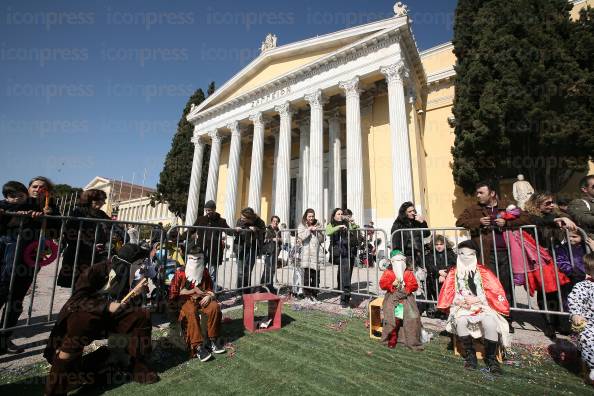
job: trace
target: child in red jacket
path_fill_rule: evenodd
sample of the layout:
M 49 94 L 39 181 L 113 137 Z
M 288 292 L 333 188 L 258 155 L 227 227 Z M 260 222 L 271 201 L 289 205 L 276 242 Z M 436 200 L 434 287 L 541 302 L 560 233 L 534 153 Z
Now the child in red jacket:
M 400 338 L 401 342 L 411 349 L 416 350 L 423 350 L 421 339 L 421 325 L 420 316 L 413 293 L 418 289 L 418 284 L 413 272 L 407 268 L 407 258 L 398 251 L 394 251 L 387 267 L 380 280 L 380 288 L 386 291 L 383 303 L 383 310 L 384 314 L 382 336 L 382 342 L 387 343 L 388 348 L 394 348 Z

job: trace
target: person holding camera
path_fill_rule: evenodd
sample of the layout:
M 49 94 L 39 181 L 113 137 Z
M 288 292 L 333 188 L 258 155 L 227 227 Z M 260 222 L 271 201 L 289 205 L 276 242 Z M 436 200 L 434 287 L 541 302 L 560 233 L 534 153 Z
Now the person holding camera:
M 332 263 L 339 266 L 339 271 L 337 271 L 337 277 L 338 289 L 342 291 L 341 300 L 341 306 L 348 309 L 351 296 L 351 280 L 354 263 L 358 247 L 357 229 L 358 227 L 354 222 L 350 222 L 350 215 L 343 216 L 348 209 L 335 208 L 332 212 L 330 220 L 326 228 L 326 233 L 330 239 L 330 255 Z M 347 213 L 353 213 L 349 211 Z
M 319 222 L 315 217 L 315 211 L 309 207 L 304 213 L 302 220 L 298 227 L 297 235 L 302 244 L 301 253 L 301 267 L 304 272 L 303 280 L 304 289 L 304 293 L 309 300 L 314 303 L 318 303 L 317 297 L 319 290 L 319 267 L 324 263 L 324 252 L 323 248 L 324 236 L 323 231 Z

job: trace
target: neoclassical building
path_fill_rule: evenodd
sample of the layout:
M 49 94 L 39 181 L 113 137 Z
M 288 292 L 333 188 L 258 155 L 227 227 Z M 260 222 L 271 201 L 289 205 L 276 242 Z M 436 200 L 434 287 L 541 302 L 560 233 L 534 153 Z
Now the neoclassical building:
M 351 208 L 358 225 L 373 221 L 376 227 L 389 229 L 403 201 L 413 201 L 433 226 L 451 226 L 468 200 L 453 181 L 450 150 L 454 141 L 452 107 L 454 94 L 455 60 L 450 42 L 421 52 L 417 49 L 406 7 L 399 3 L 394 6 L 395 17 L 276 47 L 276 36 L 269 35 L 262 44 L 261 54 L 202 103 L 192 109 L 187 118 L 194 126 L 194 153 L 186 219 L 191 224 L 197 216 L 200 179 L 207 177 L 206 200 L 215 199 L 220 212 L 231 222 L 238 218 L 240 209 L 249 205 L 266 220 L 274 213 L 290 226 L 297 226 L 306 207 L 314 208 L 318 219 L 328 219 L 334 206 Z M 201 172 L 205 143 L 212 145 L 207 174 Z

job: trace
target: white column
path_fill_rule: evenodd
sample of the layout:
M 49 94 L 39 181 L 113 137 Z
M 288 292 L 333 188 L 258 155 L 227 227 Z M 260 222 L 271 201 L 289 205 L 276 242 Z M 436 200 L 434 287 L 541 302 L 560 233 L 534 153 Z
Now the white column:
M 200 189 L 203 157 L 204 147 L 204 143 L 199 136 L 194 135 L 191 140 L 194 145 L 194 150 L 191 175 L 186 214 L 185 221 L 185 225 L 193 225 L 194 222 L 198 214 L 198 210 Z
M 340 123 L 340 115 L 338 110 L 335 110 L 330 116 L 329 121 L 329 189 L 330 211 L 338 207 L 342 207 L 342 199 L 341 156 Z
M 389 118 L 392 143 L 392 169 L 393 191 L 393 202 L 394 212 L 396 216 L 400 205 L 404 202 L 414 200 L 409 137 L 405 98 L 404 85 L 403 80 L 408 77 L 408 72 L 406 67 L 402 61 L 379 69 L 386 77 L 388 89 L 389 105 Z
M 339 83 L 339 87 L 345 90 L 346 96 L 346 123 L 347 175 L 347 206 L 353 213 L 353 217 L 358 225 L 363 226 L 363 168 L 362 149 L 361 126 L 360 91 L 358 87 L 359 81 L 358 75 L 351 80 Z
M 286 102 L 274 108 L 280 114 L 280 127 L 279 136 L 277 140 L 278 144 L 278 153 L 275 159 L 275 163 L 278 163 L 277 170 L 277 174 L 275 188 L 275 214 L 280 217 L 281 221 L 289 224 L 290 202 L 289 203 L 290 185 L 290 171 L 291 149 L 291 127 L 292 115 L 289 102 Z
M 297 191 L 296 193 L 299 204 L 297 207 L 296 220 L 300 219 L 307 208 L 309 207 L 308 204 L 309 168 L 310 151 L 309 150 L 309 137 L 310 122 L 309 117 L 304 117 L 300 122 L 300 146 L 299 173 L 297 183 Z M 297 225 L 300 221 L 296 221 Z
M 318 89 L 314 92 L 305 96 L 305 100 L 309 103 L 311 112 L 310 115 L 310 141 L 309 145 L 310 149 L 309 174 L 309 188 L 307 201 L 310 208 L 314 209 L 316 216 L 321 217 L 323 214 L 323 202 L 324 183 L 323 172 L 324 168 L 323 157 L 323 99 L 322 91 Z
M 272 160 L 273 161 L 272 166 L 273 170 L 272 183 L 272 189 L 273 195 L 271 205 L 271 213 L 276 215 L 276 195 L 275 193 L 277 184 L 278 164 L 279 134 L 279 128 L 271 128 L 272 135 L 274 139 L 274 154 Z
M 252 152 L 251 160 L 250 175 L 249 192 L 248 205 L 260 216 L 261 204 L 262 170 L 263 164 L 264 132 L 265 123 L 261 111 L 250 116 L 249 118 L 254 124 L 254 128 Z
M 229 162 L 227 181 L 227 198 L 225 202 L 225 213 L 228 224 L 232 227 L 234 227 L 236 218 L 237 186 L 238 188 L 239 171 L 241 148 L 241 132 L 238 121 L 235 121 L 228 125 L 228 127 L 231 131 L 231 136 Z
M 212 200 L 216 202 L 217 197 L 218 179 L 220 159 L 221 146 L 222 138 L 217 130 L 210 131 L 208 134 L 211 139 L 211 147 L 206 191 L 205 198 L 205 202 Z

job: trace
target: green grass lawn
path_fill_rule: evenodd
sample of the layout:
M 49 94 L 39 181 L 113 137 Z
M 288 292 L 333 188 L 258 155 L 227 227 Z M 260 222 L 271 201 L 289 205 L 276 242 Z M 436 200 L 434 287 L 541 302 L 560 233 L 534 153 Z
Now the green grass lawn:
M 186 354 L 164 342 L 165 336 L 159 340 L 154 355 L 155 365 L 161 372 L 161 382 L 151 385 L 128 383 L 108 389 L 86 389 L 78 394 L 150 395 L 197 394 L 299 395 L 304 394 L 379 394 L 417 395 L 506 394 L 530 395 L 569 394 L 581 395 L 594 393 L 593 389 L 583 384 L 580 378 L 546 358 L 539 359 L 526 351 L 518 350 L 514 357 L 515 366 L 504 365 L 504 377 L 495 378 L 485 371 L 465 371 L 462 366 L 462 360 L 447 349 L 447 338 L 436 336 L 425 351 L 416 353 L 399 346 L 395 350 L 391 350 L 370 339 L 363 319 L 332 315 L 312 310 L 296 310 L 285 304 L 283 330 L 258 334 L 244 333 L 240 311 L 231 312 L 231 321 L 224 324 L 224 335 L 231 339 L 232 351 L 207 363 L 196 360 L 186 361 Z M 38 364 L 18 378 L 0 374 L 0 395 L 12 395 L 41 394 L 40 380 L 46 368 Z

